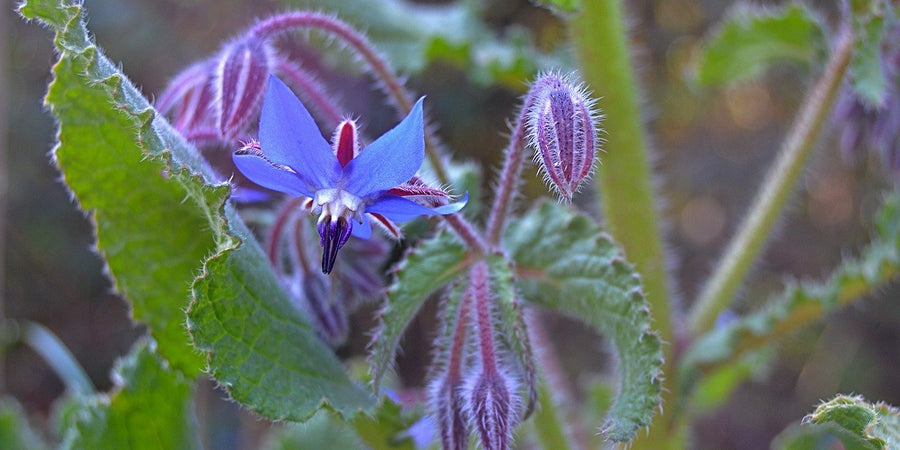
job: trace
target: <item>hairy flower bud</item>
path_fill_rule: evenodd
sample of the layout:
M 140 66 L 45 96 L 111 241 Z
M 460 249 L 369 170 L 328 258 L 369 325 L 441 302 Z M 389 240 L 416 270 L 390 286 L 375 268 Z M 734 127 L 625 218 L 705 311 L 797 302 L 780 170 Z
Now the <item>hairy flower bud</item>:
M 482 261 L 473 265 L 470 271 L 470 283 L 467 293 L 473 305 L 472 318 L 476 325 L 477 332 L 475 338 L 479 363 L 466 373 L 464 386 L 468 415 L 472 427 L 476 432 L 484 450 L 504 450 L 510 448 L 513 430 L 519 419 L 521 408 L 520 392 L 521 384 L 514 375 L 515 371 L 501 354 L 496 342 L 493 314 L 493 289 L 488 265 Z
M 462 394 L 462 383 L 458 380 L 453 380 L 450 376 L 436 381 L 429 388 L 430 407 L 434 413 L 436 421 L 439 427 L 441 444 L 443 449 L 452 450 L 464 450 L 468 448 L 469 434 L 468 422 Z
M 528 112 L 528 129 L 531 145 L 536 150 L 534 158 L 543 173 L 545 180 L 565 200 L 570 200 L 593 170 L 598 143 L 596 122 L 601 118 L 593 109 L 593 101 L 582 86 L 574 84 L 567 79 L 555 74 L 547 74 L 539 77 L 532 88 L 535 93 L 535 100 Z
M 226 45 L 218 56 L 214 85 L 217 98 L 215 103 L 216 125 L 221 136 L 227 138 L 235 137 L 246 130 L 260 109 L 270 71 L 270 62 L 272 58 L 268 47 L 262 39 L 249 35 Z
M 198 129 L 208 128 L 212 127 L 212 119 L 210 115 L 210 106 L 215 98 L 210 81 L 212 74 L 212 63 L 209 59 L 188 67 L 174 78 L 166 89 L 158 98 L 155 105 L 156 109 L 163 113 L 168 113 L 175 128 L 181 132 L 189 134 Z
M 467 388 L 467 397 L 469 416 L 477 433 L 482 446 L 486 450 L 505 450 L 510 448 L 512 439 L 512 433 L 519 417 L 518 384 L 510 377 L 499 372 L 483 371 Z
M 436 352 L 428 389 L 429 406 L 438 426 L 442 448 L 446 450 L 464 450 L 468 448 L 470 431 L 464 395 L 463 370 L 468 368 L 467 342 L 470 317 L 471 295 L 454 295 L 446 301 L 441 315 L 442 329 L 435 342 Z

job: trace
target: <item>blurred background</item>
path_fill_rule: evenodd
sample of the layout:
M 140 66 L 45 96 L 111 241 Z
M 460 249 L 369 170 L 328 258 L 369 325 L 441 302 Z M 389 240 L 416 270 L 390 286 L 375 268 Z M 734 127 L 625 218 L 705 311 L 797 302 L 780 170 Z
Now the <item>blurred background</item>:
M 688 81 L 692 53 L 709 28 L 733 5 L 713 0 L 640 0 L 627 2 L 638 71 L 643 85 L 646 125 L 655 147 L 659 191 L 674 282 L 683 305 L 689 305 L 744 213 L 775 154 L 807 87 L 808 68 L 783 68 L 758 81 L 735 88 L 698 91 Z M 48 155 L 54 140 L 54 123 L 41 104 L 54 58 L 49 31 L 21 20 L 7 2 L 0 18 L 0 100 L 5 105 L 0 114 L 0 286 L 3 318 L 41 323 L 62 339 L 100 391 L 111 388 L 109 373 L 115 358 L 125 354 L 143 329 L 131 321 L 127 304 L 115 294 L 94 251 L 90 219 L 76 209 Z M 784 339 L 774 364 L 740 388 L 729 401 L 697 422 L 695 448 L 767 448 L 775 435 L 836 393 L 854 393 L 900 406 L 900 293 L 895 282 L 873 297 L 829 316 L 827 321 Z M 872 216 L 881 192 L 892 185 L 876 154 L 853 164 L 841 160 L 833 130 L 826 130 L 810 167 L 781 224 L 735 307 L 736 312 L 754 310 L 781 287 L 786 276 L 822 278 L 845 256 L 853 256 L 868 240 Z M 84 0 L 90 27 L 102 49 L 150 97 L 161 92 L 170 78 L 196 59 L 208 56 L 255 19 L 311 2 L 212 0 Z M 525 88 L 524 80 L 491 87 L 475 81 L 456 65 L 437 62 L 410 76 L 412 90 L 429 96 L 432 119 L 456 160 L 476 160 L 489 175 L 498 169 L 509 121 Z M 46 429 L 54 403 L 65 387 L 46 362 L 25 345 L 9 343 L 1 356 L 0 391 L 21 401 L 35 425 Z M 266 425 L 223 400 L 226 395 L 208 385 L 198 391 L 197 406 L 207 448 L 253 448 Z M 552 51 L 565 44 L 565 27 L 557 17 L 525 0 L 480 1 L 480 14 L 498 36 L 524 30 L 541 50 Z M 549 321 L 551 335 L 588 342 L 561 356 L 576 386 L 585 383 L 585 372 L 602 372 L 612 367 L 602 339 L 562 318 Z M 393 120 L 365 75 L 335 73 L 324 81 L 345 100 L 346 108 L 370 123 Z M 430 342 L 431 310 L 413 324 L 399 368 L 402 379 L 412 386 L 421 384 L 429 353 L 414 342 Z M 527 192 L 534 197 L 544 191 L 539 179 L 529 168 Z M 835 13 L 826 2 L 810 2 L 826 17 Z M 363 347 L 362 337 L 341 351 L 352 355 Z M 363 310 L 355 322 L 369 323 Z M 312 3 L 318 9 L 328 2 Z

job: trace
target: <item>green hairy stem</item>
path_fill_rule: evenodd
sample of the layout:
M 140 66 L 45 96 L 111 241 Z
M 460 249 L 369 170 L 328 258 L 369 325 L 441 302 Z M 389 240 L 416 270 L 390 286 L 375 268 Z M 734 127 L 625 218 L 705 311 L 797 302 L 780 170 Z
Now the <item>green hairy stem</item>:
M 600 106 L 606 116 L 603 125 L 607 131 L 605 149 L 599 166 L 596 186 L 601 198 L 607 229 L 621 246 L 642 277 L 646 297 L 650 304 L 655 328 L 664 342 L 674 342 L 670 316 L 670 310 L 664 257 L 655 201 L 649 152 L 639 111 L 638 91 L 627 45 L 627 36 L 622 2 L 615 0 L 583 1 L 581 13 L 570 22 L 571 34 L 584 79 L 596 97 L 601 99 Z M 671 374 L 672 345 L 664 346 L 665 373 Z M 664 434 L 665 427 L 658 414 L 650 431 Z M 636 448 L 646 443 L 647 448 L 663 448 L 653 439 L 638 439 Z M 663 402 L 675 397 L 674 387 L 668 382 L 663 395 Z
M 784 142 L 777 160 L 773 165 L 737 234 L 730 243 L 720 263 L 704 288 L 690 315 L 689 326 L 693 335 L 699 335 L 710 329 L 718 316 L 730 303 L 754 261 L 760 253 L 794 186 L 799 179 L 840 86 L 840 82 L 849 64 L 853 46 L 853 36 L 849 29 L 845 28 L 839 32 L 833 52 L 820 78 L 809 92 L 795 123 Z

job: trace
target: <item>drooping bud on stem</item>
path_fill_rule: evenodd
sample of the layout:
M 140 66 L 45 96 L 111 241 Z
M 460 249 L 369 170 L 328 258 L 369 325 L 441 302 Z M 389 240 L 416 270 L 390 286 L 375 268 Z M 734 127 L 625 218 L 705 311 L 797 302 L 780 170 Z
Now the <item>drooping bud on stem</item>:
M 161 93 L 155 105 L 158 111 L 169 114 L 176 129 L 183 133 L 190 133 L 200 129 L 212 129 L 212 121 L 209 108 L 214 99 L 214 95 L 211 83 L 212 69 L 212 62 L 207 60 L 192 65 L 183 71 L 172 80 L 166 90 Z
M 583 86 L 574 84 L 566 78 L 555 74 L 547 74 L 540 77 L 531 89 L 535 92 L 536 99 L 528 113 L 528 130 L 530 143 L 535 150 L 534 158 L 544 176 L 545 180 L 564 200 L 569 201 L 592 172 L 595 164 L 598 144 L 597 131 L 597 121 L 601 118 L 593 109 L 594 103 Z
M 484 450 L 505 450 L 510 448 L 513 428 L 518 420 L 520 407 L 519 382 L 510 370 L 506 367 L 506 363 L 498 354 L 498 349 L 495 343 L 492 298 L 488 265 L 483 261 L 473 265 L 470 274 L 470 294 L 475 307 L 474 314 L 477 332 L 478 351 L 480 362 L 478 369 L 467 375 L 465 393 L 470 418 Z
M 464 397 L 462 372 L 467 362 L 466 343 L 470 321 L 471 297 L 466 293 L 457 299 L 449 298 L 444 309 L 444 321 L 451 321 L 445 325 L 446 332 L 440 334 L 436 342 L 437 351 L 435 365 L 436 369 L 429 386 L 429 403 L 439 429 L 442 448 L 446 450 L 464 450 L 468 448 L 470 431 Z M 454 307 L 457 314 L 452 314 Z
M 216 103 L 216 125 L 221 135 L 226 138 L 232 138 L 246 129 L 260 108 L 270 72 L 270 51 L 265 41 L 251 34 L 249 34 L 225 46 L 219 54 L 215 77 Z

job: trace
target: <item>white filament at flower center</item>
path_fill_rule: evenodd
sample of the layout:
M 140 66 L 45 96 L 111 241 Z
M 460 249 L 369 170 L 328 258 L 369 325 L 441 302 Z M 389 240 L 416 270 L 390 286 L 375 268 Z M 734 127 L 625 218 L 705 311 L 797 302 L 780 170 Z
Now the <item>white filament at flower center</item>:
M 339 188 L 330 188 L 316 191 L 314 201 L 313 213 L 320 213 L 319 222 L 328 215 L 335 221 L 338 217 L 342 217 L 348 220 L 355 219 L 357 223 L 362 223 L 362 199 Z

